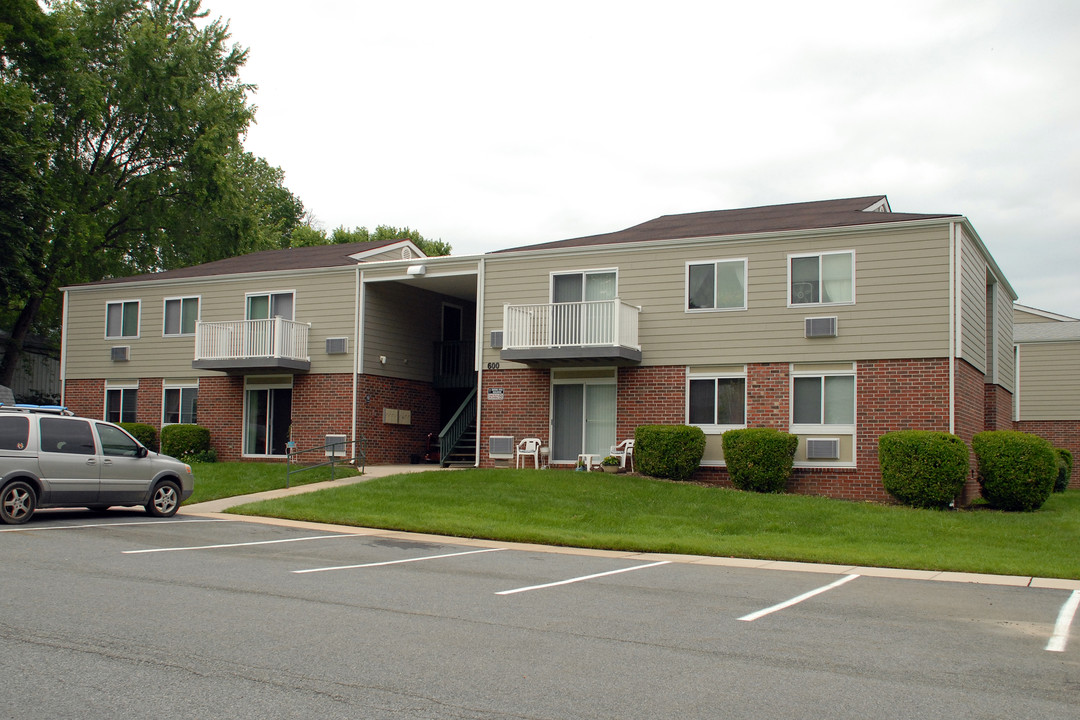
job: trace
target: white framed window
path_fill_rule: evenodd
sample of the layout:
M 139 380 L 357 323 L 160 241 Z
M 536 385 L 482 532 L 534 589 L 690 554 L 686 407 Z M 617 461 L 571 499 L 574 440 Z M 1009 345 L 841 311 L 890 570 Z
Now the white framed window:
M 557 303 L 609 300 L 617 298 L 617 269 L 611 268 L 564 272 L 551 272 L 551 302 Z
M 163 335 L 168 336 L 193 335 L 199 318 L 200 298 L 195 296 L 191 297 L 165 298 L 164 303 L 164 312 Z
M 106 303 L 106 321 L 105 338 L 138 338 L 139 332 L 140 300 L 127 300 L 125 301 L 112 301 Z
M 294 320 L 294 299 L 295 291 L 287 291 L 256 293 L 250 293 L 246 295 L 246 320 L 254 320 L 271 319 L 279 316 L 287 320 Z
M 812 432 L 834 427 L 839 431 L 854 431 L 856 419 L 856 404 L 855 373 L 851 371 L 810 372 L 798 371 L 791 374 L 791 423 L 794 432 Z
M 813 254 L 788 255 L 789 283 L 789 306 L 804 305 L 822 305 L 853 304 L 855 300 L 855 251 L 838 251 Z
M 108 422 L 119 423 L 137 422 L 137 409 L 138 383 L 119 383 L 107 382 L 105 391 L 104 406 L 104 417 Z
M 729 429 L 742 428 L 746 426 L 746 377 L 744 372 L 736 374 L 689 373 L 687 377 L 686 408 L 686 424 L 699 426 L 709 434 L 718 434 Z
M 689 312 L 743 310 L 747 309 L 747 258 L 702 261 L 690 261 L 686 263 L 685 302 L 685 310 Z
M 185 384 L 183 385 L 166 385 L 163 390 L 162 415 L 162 425 L 173 424 L 197 424 L 197 410 L 198 384 Z

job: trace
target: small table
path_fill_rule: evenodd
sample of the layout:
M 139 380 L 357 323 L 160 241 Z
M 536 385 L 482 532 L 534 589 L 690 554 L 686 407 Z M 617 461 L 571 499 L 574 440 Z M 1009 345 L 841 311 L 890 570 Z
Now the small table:
M 578 455 L 578 462 L 584 464 L 587 471 L 592 471 L 594 466 L 599 467 L 602 456 L 601 454 L 595 454 L 583 453 Z

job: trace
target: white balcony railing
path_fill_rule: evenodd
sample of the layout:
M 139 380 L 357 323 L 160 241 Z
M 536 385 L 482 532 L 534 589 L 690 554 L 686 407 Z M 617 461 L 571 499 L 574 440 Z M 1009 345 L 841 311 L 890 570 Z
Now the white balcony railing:
M 310 324 L 297 322 L 276 317 L 272 319 L 219 322 L 200 322 L 196 324 L 195 347 L 195 360 L 240 360 L 266 358 L 310 361 L 308 353 L 308 339 Z
M 520 305 L 504 305 L 503 347 L 509 350 L 587 346 L 629 347 L 640 351 L 638 336 L 638 316 L 641 308 L 616 300 Z

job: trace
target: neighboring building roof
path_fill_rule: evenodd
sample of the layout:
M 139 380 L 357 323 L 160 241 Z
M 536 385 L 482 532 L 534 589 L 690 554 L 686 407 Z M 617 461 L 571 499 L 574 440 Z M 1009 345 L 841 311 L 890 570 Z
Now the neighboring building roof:
M 1055 323 L 1022 323 L 1013 325 L 1013 337 L 1014 343 L 1032 343 L 1047 342 L 1080 341 L 1080 321 L 1063 321 Z
M 503 252 L 541 250 L 621 243 L 723 236 L 889 223 L 918 220 L 960 217 L 956 214 L 929 214 L 893 213 L 885 195 L 863 197 L 787 204 L 662 216 L 624 230 L 604 234 L 544 243 L 496 251 Z
M 407 244 L 416 252 L 420 252 L 411 241 L 400 239 L 324 245 L 260 251 L 193 266 L 155 273 L 108 279 L 80 285 L 96 285 L 153 280 L 165 280 L 297 269 L 309 269 L 356 265 L 372 252 L 398 244 Z
M 1014 309 L 1019 311 L 1025 313 L 1052 320 L 1066 322 L 1075 321 L 1078 319 L 1072 317 L 1059 314 L 1025 305 L 1018 303 L 1014 303 Z

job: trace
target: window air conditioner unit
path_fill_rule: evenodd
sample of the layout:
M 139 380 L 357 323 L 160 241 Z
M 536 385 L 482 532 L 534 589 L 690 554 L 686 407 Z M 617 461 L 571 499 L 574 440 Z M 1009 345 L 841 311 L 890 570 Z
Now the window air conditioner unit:
M 493 349 L 501 349 L 503 346 L 503 330 L 493 330 L 490 334 L 490 347 Z
M 489 436 L 489 458 L 497 460 L 509 460 L 514 458 L 514 440 L 513 436 Z
M 327 445 L 325 452 L 325 456 L 330 457 L 347 457 L 347 436 L 343 434 L 329 434 L 325 436 L 325 445 Z
M 130 346 L 113 346 L 111 349 L 111 361 L 129 361 L 130 357 Z
M 833 438 L 808 438 L 806 442 L 806 455 L 808 460 L 825 460 L 832 459 L 834 460 L 839 458 L 839 439 Z
M 837 316 L 829 317 L 811 317 L 805 318 L 805 338 L 837 337 Z
M 325 342 L 326 352 L 328 355 L 339 354 L 348 354 L 348 338 L 344 337 L 335 337 L 333 338 L 327 338 Z

